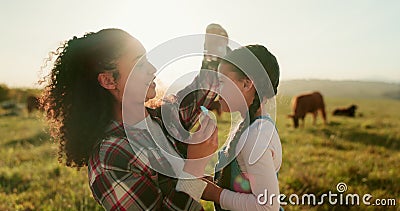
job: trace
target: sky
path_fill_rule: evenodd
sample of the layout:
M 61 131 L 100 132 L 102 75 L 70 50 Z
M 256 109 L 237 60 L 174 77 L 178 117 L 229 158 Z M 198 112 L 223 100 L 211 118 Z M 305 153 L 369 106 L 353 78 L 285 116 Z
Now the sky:
M 96 32 L 105 28 L 121 28 L 140 40 L 148 51 L 160 44 L 174 38 L 186 35 L 204 33 L 208 23 L 220 23 L 228 32 L 230 39 L 243 45 L 254 44 L 263 44 L 277 57 L 281 70 L 281 80 L 304 79 L 357 80 L 382 81 L 400 83 L 400 1 L 394 0 L 376 1 L 368 0 L 323 0 L 279 1 L 259 0 L 241 1 L 237 0 L 223 1 L 212 0 L 192 1 L 179 1 L 175 0 L 161 1 L 148 0 L 144 1 L 94 1 L 90 0 L 86 1 L 71 0 L 67 1 L 41 0 L 36 1 L 8 0 L 1 0 L 0 15 L 0 82 L 11 87 L 35 87 L 41 73 L 41 68 L 49 52 L 53 51 L 64 41 L 76 36 L 81 36 L 87 32 Z M 174 69 L 175 76 L 184 74 L 188 69 L 181 65 L 181 69 Z M 161 80 L 170 80 L 171 74 L 164 75 Z

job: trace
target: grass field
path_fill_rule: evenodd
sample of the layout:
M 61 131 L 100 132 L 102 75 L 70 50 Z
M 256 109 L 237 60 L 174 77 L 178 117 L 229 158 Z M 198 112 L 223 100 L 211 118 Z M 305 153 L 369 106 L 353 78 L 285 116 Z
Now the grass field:
M 345 193 L 356 193 L 362 195 L 368 193 L 374 197 L 369 202 L 379 198 L 384 199 L 395 198 L 397 206 L 393 207 L 383 206 L 328 206 L 327 201 L 324 205 L 316 206 L 296 206 L 288 205 L 284 206 L 284 210 L 399 210 L 400 188 L 400 115 L 398 111 L 400 107 L 400 101 L 384 99 L 362 99 L 326 98 L 329 125 L 324 126 L 320 117 L 316 126 L 312 126 L 311 115 L 306 118 L 306 128 L 293 129 L 290 120 L 285 117 L 290 113 L 290 97 L 278 96 L 277 125 L 283 146 L 283 163 L 279 174 L 280 190 L 284 195 L 312 193 L 319 195 L 330 192 L 337 193 L 336 186 L 339 182 L 347 183 L 348 189 Z M 60 165 L 57 161 L 57 145 L 51 142 L 49 136 L 46 132 L 46 124 L 37 118 L 24 115 L 17 117 L 0 117 L 0 210 L 102 210 L 92 198 L 88 185 L 86 168 L 78 171 Z M 329 114 L 335 107 L 346 106 L 353 103 L 357 104 L 362 115 L 355 118 L 334 117 Z M 209 203 L 203 202 L 208 211 L 213 206 Z M 223 122 L 220 127 L 226 127 Z

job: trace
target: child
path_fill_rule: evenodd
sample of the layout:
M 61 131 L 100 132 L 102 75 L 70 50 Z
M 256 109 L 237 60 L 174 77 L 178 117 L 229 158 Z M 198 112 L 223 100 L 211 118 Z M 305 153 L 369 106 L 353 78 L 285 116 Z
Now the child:
M 280 206 L 277 199 L 279 188 L 277 176 L 282 160 L 282 153 L 280 140 L 274 122 L 264 108 L 266 102 L 271 101 L 276 94 L 279 81 L 279 67 L 276 59 L 263 45 L 250 45 L 235 50 L 225 56 L 218 69 L 221 74 L 220 81 L 221 90 L 220 101 L 223 112 L 235 112 L 239 111 L 244 120 L 239 126 L 229 144 L 219 154 L 219 162 L 215 170 L 224 169 L 216 173 L 217 186 L 209 183 L 203 196 L 215 202 L 216 210 L 279 210 Z M 276 196 L 271 200 L 272 193 Z M 260 64 L 258 71 L 256 63 Z

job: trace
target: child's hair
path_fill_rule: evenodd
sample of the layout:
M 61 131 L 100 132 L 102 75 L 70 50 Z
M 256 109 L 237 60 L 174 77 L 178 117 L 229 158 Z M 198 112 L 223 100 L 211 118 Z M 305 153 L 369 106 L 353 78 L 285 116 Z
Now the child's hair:
M 242 78 L 248 78 L 253 81 L 256 88 L 255 96 L 253 102 L 249 107 L 249 114 L 250 122 L 254 121 L 255 115 L 260 106 L 261 101 L 264 97 L 271 98 L 277 94 L 277 88 L 279 84 L 279 78 L 280 72 L 278 63 L 276 58 L 273 54 L 268 51 L 268 49 L 261 45 L 250 45 L 233 50 L 223 58 L 222 62 L 231 64 L 234 68 L 230 69 L 235 72 Z M 254 55 L 261 64 L 263 66 L 254 71 L 249 69 L 240 69 L 248 67 L 256 69 L 258 65 L 253 65 L 248 63 L 254 63 L 255 59 L 251 61 L 243 61 L 248 58 Z M 268 78 L 262 77 L 266 74 L 261 74 L 256 71 L 266 71 Z M 265 80 L 270 79 L 270 84 Z M 239 68 L 237 64 L 240 66 Z
M 97 78 L 99 73 L 106 72 L 111 72 L 116 80 L 119 76 L 116 63 L 117 59 L 124 54 L 133 38 L 133 37 L 123 30 L 117 29 L 105 29 L 95 33 L 89 33 L 80 38 L 74 37 L 63 44 L 57 51 L 52 53 L 57 57 L 49 75 L 43 78 L 43 82 L 47 83 L 41 99 L 41 103 L 44 108 L 51 127 L 52 136 L 59 144 L 59 162 L 65 162 L 67 166 L 76 167 L 81 167 L 87 165 L 88 159 L 92 153 L 96 144 L 101 139 L 105 136 L 105 130 L 113 118 L 114 112 L 114 105 L 115 99 L 113 95 L 99 84 Z
M 248 126 L 254 122 L 257 117 L 255 115 L 260 106 L 261 102 L 264 97 L 271 98 L 277 94 L 277 88 L 279 84 L 279 78 L 280 72 L 278 63 L 276 57 L 268 51 L 268 49 L 261 45 L 249 45 L 234 50 L 223 58 L 222 62 L 231 64 L 234 68 L 230 69 L 237 73 L 240 77 L 252 80 L 256 88 L 254 99 L 252 103 L 249 107 L 248 115 L 239 126 L 237 131 L 230 142 L 230 146 L 228 146 L 227 156 L 234 156 L 236 145 L 241 136 Z M 256 60 L 248 59 L 250 52 L 256 57 L 269 77 L 270 83 L 268 83 L 264 77 L 260 77 L 260 74 L 255 71 L 249 70 L 247 69 L 243 70 L 237 66 L 243 67 L 257 67 L 257 65 L 248 64 Z M 225 188 L 230 188 L 231 167 L 231 163 L 225 167 L 217 180 L 220 185 Z

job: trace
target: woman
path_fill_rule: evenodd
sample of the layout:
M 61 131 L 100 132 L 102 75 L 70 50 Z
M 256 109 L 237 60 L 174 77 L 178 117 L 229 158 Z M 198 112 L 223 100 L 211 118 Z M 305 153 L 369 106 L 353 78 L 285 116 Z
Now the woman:
M 274 123 L 264 107 L 266 103 L 276 95 L 279 82 L 279 67 L 276 58 L 262 45 L 251 45 L 234 50 L 225 57 L 219 66 L 218 71 L 225 77 L 220 77 L 221 91 L 221 101 L 222 111 L 227 112 L 239 111 L 244 120 L 239 126 L 228 146 L 220 153 L 217 170 L 229 162 L 222 172 L 216 173 L 216 181 L 220 187 L 208 184 L 205 193 L 215 193 L 207 196 L 209 200 L 215 201 L 216 210 L 279 210 L 280 205 L 277 200 L 279 193 L 278 181 L 276 176 L 281 164 L 282 154 L 280 140 Z M 254 71 L 257 67 L 252 60 L 250 54 L 255 56 L 262 66 L 261 71 L 266 71 L 267 79 L 260 72 Z M 243 97 L 243 104 L 235 91 L 235 88 Z M 238 67 L 251 67 L 245 70 Z M 269 77 L 270 83 L 266 81 Z M 276 195 L 271 199 L 272 194 Z
M 53 137 L 59 141 L 59 161 L 65 160 L 66 165 L 72 167 L 88 167 L 89 184 L 94 198 L 107 210 L 202 210 L 199 199 L 207 183 L 199 179 L 182 180 L 160 174 L 149 166 L 156 165 L 167 170 L 171 167 L 164 155 L 155 149 L 153 135 L 177 156 L 189 158 L 184 164 L 183 173 L 196 177 L 202 176 L 207 161 L 192 160 L 205 157 L 217 149 L 216 131 L 213 127 L 212 121 L 207 117 L 202 118 L 200 132 L 186 138 L 187 133 L 180 133 L 181 137 L 173 137 L 166 131 L 176 123 L 182 123 L 187 132 L 193 127 L 199 117 L 201 104 L 207 107 L 215 98 L 215 93 L 211 92 L 211 87 L 218 82 L 216 75 L 202 70 L 190 87 L 200 84 L 209 84 L 210 89 L 197 90 L 186 95 L 187 91 L 183 90 L 177 94 L 177 99 L 183 99 L 180 105 L 170 103 L 166 108 L 178 108 L 179 114 L 174 123 L 166 124 L 161 120 L 160 109 L 145 109 L 144 102 L 156 96 L 154 79 L 156 70 L 145 58 L 146 51 L 140 42 L 123 30 L 115 29 L 105 29 L 95 33 L 89 33 L 80 38 L 75 37 L 64 44 L 59 50 L 54 66 L 46 79 L 48 83 L 42 98 L 42 103 L 46 109 L 48 118 L 52 127 Z M 123 93 L 130 94 L 129 110 L 133 111 L 128 122 L 122 122 Z M 134 83 L 127 89 L 125 85 L 133 68 Z M 189 142 L 197 143 L 205 139 L 203 143 L 186 145 L 176 141 L 176 138 L 185 139 Z M 150 123 L 155 131 L 149 131 L 148 127 L 143 128 L 143 121 Z M 207 139 L 203 136 L 214 129 L 214 133 Z

